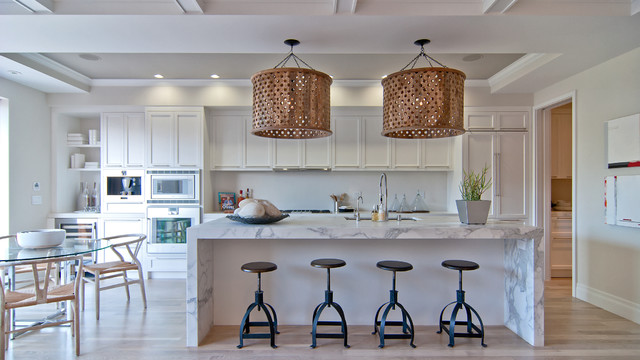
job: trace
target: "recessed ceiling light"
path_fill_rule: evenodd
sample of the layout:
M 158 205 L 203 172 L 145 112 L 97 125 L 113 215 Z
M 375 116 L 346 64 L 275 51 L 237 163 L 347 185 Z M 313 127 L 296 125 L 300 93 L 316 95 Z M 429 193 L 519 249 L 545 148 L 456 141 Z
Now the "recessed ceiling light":
M 101 60 L 101 57 L 95 54 L 87 53 L 83 53 L 78 55 L 81 58 L 85 60 L 92 61 L 97 61 Z
M 210 77 L 214 79 L 217 79 L 221 77 L 217 74 L 212 74 Z
M 466 62 L 471 62 L 479 60 L 483 58 L 483 55 L 481 54 L 471 54 L 463 57 L 462 60 Z
M 158 79 L 162 79 L 165 77 L 161 74 L 155 74 L 154 77 Z
M 22 73 L 20 71 L 14 70 L 8 70 L 7 72 L 12 75 L 21 75 Z

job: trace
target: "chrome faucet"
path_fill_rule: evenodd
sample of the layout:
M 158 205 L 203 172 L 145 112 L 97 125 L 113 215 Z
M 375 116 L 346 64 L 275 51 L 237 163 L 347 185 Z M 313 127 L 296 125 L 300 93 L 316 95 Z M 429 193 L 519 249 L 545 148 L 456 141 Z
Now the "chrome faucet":
M 388 212 L 387 201 L 388 195 L 387 182 L 387 178 L 386 173 L 382 173 L 380 179 L 379 188 L 380 206 L 379 210 L 378 221 L 388 221 Z M 384 179 L 384 194 L 383 189 L 382 185 Z
M 363 203 L 363 200 L 362 193 L 358 193 L 357 195 L 356 204 L 356 209 L 355 220 L 358 221 L 360 220 L 360 212 L 359 207 L 360 203 Z

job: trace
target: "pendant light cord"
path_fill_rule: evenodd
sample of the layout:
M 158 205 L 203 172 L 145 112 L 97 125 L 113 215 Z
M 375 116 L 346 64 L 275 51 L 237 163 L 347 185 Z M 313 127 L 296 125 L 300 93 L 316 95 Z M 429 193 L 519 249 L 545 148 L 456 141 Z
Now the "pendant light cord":
M 298 68 L 301 68 L 299 61 L 309 68 L 309 69 L 314 70 L 313 68 L 300 58 L 296 56 L 293 52 L 293 47 L 297 45 L 297 43 L 289 43 L 285 42 L 286 44 L 290 45 L 291 48 L 289 54 L 273 68 L 275 69 L 279 67 L 284 67 L 289 60 L 293 59 L 293 60 Z
M 430 67 L 433 67 L 432 61 L 438 64 L 441 67 L 446 68 L 448 67 L 444 65 L 435 59 L 425 53 L 423 44 L 421 44 L 421 49 L 419 54 L 404 67 L 399 71 L 403 71 L 410 67 L 410 69 L 413 69 L 421 57 L 424 57 L 425 59 L 428 63 Z

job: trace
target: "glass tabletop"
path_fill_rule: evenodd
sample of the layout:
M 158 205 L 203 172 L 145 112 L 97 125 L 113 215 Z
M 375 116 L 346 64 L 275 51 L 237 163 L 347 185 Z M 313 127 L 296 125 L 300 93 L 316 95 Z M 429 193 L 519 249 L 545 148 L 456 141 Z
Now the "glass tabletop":
M 72 239 L 66 239 L 61 245 L 54 247 L 33 249 L 20 247 L 14 238 L 0 240 L 0 266 L 4 263 L 16 261 L 43 259 L 68 256 L 87 254 L 108 248 L 111 244 L 109 240 L 95 239 L 88 240 Z

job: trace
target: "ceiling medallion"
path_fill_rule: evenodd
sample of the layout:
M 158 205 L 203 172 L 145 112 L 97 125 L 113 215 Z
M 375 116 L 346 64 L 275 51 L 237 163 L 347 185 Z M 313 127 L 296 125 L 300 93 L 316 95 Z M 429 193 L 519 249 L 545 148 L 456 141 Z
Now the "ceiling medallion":
M 313 69 L 293 53 L 293 47 L 299 44 L 299 40 L 289 39 L 283 42 L 291 48 L 289 54 L 278 64 L 272 69 L 264 70 L 255 74 L 250 78 L 253 85 L 253 125 L 251 133 L 258 136 L 271 138 L 294 139 L 305 139 L 326 137 L 331 135 L 330 124 L 330 88 L 332 81 L 331 76 Z M 293 60 L 298 67 L 284 67 L 289 60 Z M 301 68 L 300 63 L 304 64 L 307 68 Z
M 389 75 L 382 80 L 383 92 L 383 128 L 382 135 L 393 138 L 437 138 L 461 135 L 465 132 L 463 125 L 464 95 L 464 83 L 466 76 L 462 71 L 448 68 L 424 52 L 424 46 L 431 41 L 427 39 L 420 39 L 413 43 L 421 47 L 420 53 L 400 71 Z M 430 67 L 418 68 L 413 68 L 422 56 L 428 61 Z M 432 66 L 432 61 L 437 63 L 438 67 Z

